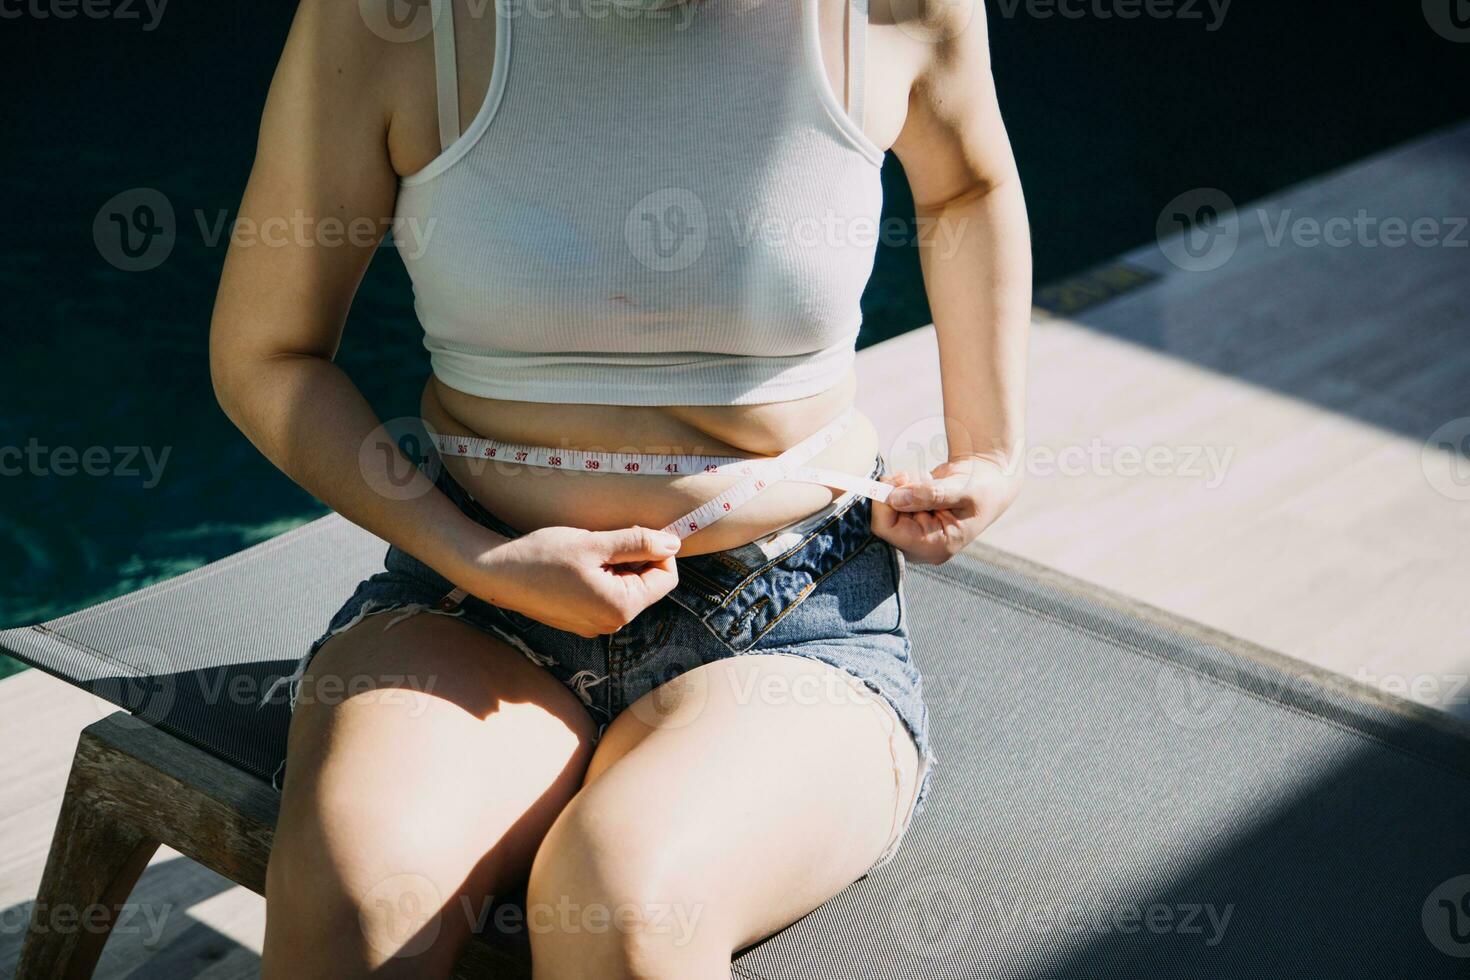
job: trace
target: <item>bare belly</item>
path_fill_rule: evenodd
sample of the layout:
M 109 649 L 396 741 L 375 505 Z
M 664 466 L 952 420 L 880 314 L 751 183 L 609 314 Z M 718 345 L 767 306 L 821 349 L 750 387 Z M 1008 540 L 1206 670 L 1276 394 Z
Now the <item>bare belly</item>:
M 852 374 L 826 392 L 800 400 L 744 406 L 619 406 L 535 403 L 481 398 L 451 389 L 431 377 L 422 395 L 422 416 L 433 429 L 444 434 L 477 436 L 524 444 L 596 451 L 695 454 L 761 457 L 775 455 L 812 433 L 852 403 L 856 380 Z M 593 530 L 612 530 L 636 525 L 660 529 L 739 480 L 734 476 L 700 473 L 674 477 L 607 473 L 579 473 L 445 456 L 445 468 L 478 502 L 522 533 L 546 526 L 570 526 Z M 744 545 L 826 506 L 841 492 L 815 485 L 786 482 L 775 485 L 749 503 L 686 539 L 680 554 L 688 556 Z M 870 421 L 859 413 L 856 422 L 809 464 L 862 476 L 869 474 L 878 450 L 878 436 Z

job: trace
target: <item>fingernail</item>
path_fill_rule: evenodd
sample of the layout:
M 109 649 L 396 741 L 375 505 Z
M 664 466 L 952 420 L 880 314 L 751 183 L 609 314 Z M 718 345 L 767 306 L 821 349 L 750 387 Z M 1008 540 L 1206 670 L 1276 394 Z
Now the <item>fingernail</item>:
M 904 488 L 900 488 L 893 491 L 889 496 L 887 502 L 891 506 L 906 506 L 912 502 L 912 492 Z

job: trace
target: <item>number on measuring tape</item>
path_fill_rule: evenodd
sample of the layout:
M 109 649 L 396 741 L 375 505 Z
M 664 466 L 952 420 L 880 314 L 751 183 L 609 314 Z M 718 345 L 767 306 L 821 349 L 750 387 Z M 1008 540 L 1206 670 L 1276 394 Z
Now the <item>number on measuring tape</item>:
M 883 501 L 894 487 L 855 475 L 803 465 L 829 445 L 851 424 L 851 413 L 845 413 L 822 430 L 775 457 L 759 459 L 697 455 L 617 454 L 586 451 L 560 451 L 547 447 L 523 447 L 487 439 L 432 435 L 433 444 L 443 455 L 476 456 L 541 467 L 576 468 L 579 461 L 583 471 L 596 473 L 618 471 L 630 474 L 677 475 L 683 473 L 734 474 L 742 480 L 662 529 L 685 538 L 742 506 L 777 483 L 790 480 L 828 486 Z

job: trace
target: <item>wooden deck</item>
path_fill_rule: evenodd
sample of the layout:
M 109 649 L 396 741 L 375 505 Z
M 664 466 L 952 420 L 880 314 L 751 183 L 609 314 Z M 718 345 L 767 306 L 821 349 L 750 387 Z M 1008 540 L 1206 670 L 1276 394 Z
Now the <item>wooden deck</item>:
M 1034 332 L 1030 427 L 1033 447 L 1063 454 L 1064 472 L 1035 455 L 1021 502 L 985 537 L 989 543 L 1302 659 L 1352 675 L 1463 717 L 1470 717 L 1470 605 L 1463 600 L 1470 564 L 1469 465 L 1455 477 L 1448 452 L 1424 444 L 1439 426 L 1470 416 L 1470 249 L 1452 246 L 1387 248 L 1273 245 L 1269 233 L 1287 208 L 1290 221 L 1304 217 L 1448 218 L 1470 215 L 1470 126 L 1395 151 L 1247 208 L 1234 256 L 1212 272 L 1175 269 L 1152 244 L 1123 260 L 1160 275 L 1154 282 L 1068 319 L 1038 313 Z M 0 975 L 11 976 L 79 729 L 113 709 L 32 670 L 0 682 Z M 133 897 L 144 915 L 110 942 L 97 976 L 229 978 L 256 975 L 263 924 L 262 901 L 163 848 Z M 924 459 L 940 413 L 934 331 L 921 329 L 862 353 L 862 406 L 882 424 L 894 465 L 910 468 Z M 1132 452 L 1145 460 L 1152 449 L 1155 475 L 1125 476 Z

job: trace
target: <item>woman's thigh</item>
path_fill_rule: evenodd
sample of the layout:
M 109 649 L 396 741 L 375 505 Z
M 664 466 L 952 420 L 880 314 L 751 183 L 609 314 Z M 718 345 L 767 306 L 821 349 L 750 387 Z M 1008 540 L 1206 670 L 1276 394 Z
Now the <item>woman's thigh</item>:
M 717 976 L 732 951 L 765 937 L 801 917 L 865 873 L 900 832 L 912 804 L 918 760 L 913 742 L 884 702 L 837 669 L 810 659 L 780 655 L 748 655 L 707 664 L 680 676 L 638 701 L 609 726 L 595 754 L 585 785 L 548 834 L 533 870 L 530 899 L 533 917 L 538 903 L 646 904 L 665 926 L 663 933 L 616 938 L 622 954 L 653 976 Z M 552 916 L 547 928 L 532 931 L 538 977 L 576 977 L 579 935 L 559 935 L 563 923 Z
M 426 977 L 446 972 L 488 895 L 500 895 L 523 880 L 546 830 L 580 786 L 597 729 L 576 697 L 520 652 L 452 617 L 423 613 L 399 620 L 390 612 L 369 616 L 324 644 L 304 678 L 289 736 L 285 785 L 267 885 L 266 975 L 343 975 L 388 964 L 387 972 Z

